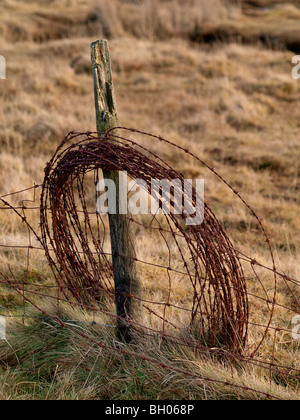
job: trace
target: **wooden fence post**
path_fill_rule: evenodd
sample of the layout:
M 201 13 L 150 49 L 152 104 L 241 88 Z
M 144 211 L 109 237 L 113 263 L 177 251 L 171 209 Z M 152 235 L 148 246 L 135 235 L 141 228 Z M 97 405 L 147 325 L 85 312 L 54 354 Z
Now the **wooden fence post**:
M 128 216 L 119 214 L 119 202 L 120 192 L 119 171 L 103 171 L 104 178 L 115 181 L 117 196 L 117 215 L 109 214 L 109 220 L 111 240 L 112 258 L 116 300 L 116 307 L 118 319 L 118 334 L 120 339 L 126 342 L 131 341 L 130 326 L 130 320 L 133 319 L 135 312 L 139 310 L 140 306 L 139 301 L 130 297 L 139 295 L 140 288 L 135 259 L 135 253 L 133 244 L 129 237 L 129 223 Z M 118 126 L 118 121 L 115 96 L 113 84 L 109 50 L 107 41 L 104 40 L 91 43 L 91 53 L 94 82 L 97 129 L 99 135 L 105 133 L 110 129 Z

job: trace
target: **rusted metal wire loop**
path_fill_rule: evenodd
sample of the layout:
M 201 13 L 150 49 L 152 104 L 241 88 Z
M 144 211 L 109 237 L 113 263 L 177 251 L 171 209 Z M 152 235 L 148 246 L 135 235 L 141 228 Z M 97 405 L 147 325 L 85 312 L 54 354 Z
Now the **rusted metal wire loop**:
M 184 174 L 162 157 L 160 143 L 170 148 L 184 160 L 186 155 L 198 165 L 202 165 L 224 183 L 248 210 L 250 215 L 255 219 L 270 253 L 271 267 L 266 266 L 235 247 L 206 201 L 203 222 L 196 226 L 187 225 L 186 207 L 195 207 L 197 201 L 196 188 L 192 187 L 190 196 L 183 199 L 174 187 L 171 194 L 171 214 L 128 215 L 130 240 L 136 243 L 137 253 L 135 257 L 122 256 L 137 263 L 143 292 L 138 297 L 131 293 L 129 297 L 139 302 L 146 315 L 130 320 L 130 328 L 146 335 L 159 335 L 178 344 L 188 346 L 200 352 L 207 352 L 254 365 L 269 370 L 270 374 L 277 372 L 295 378 L 300 374 L 297 368 L 277 364 L 272 360 L 264 360 L 259 357 L 259 351 L 270 334 L 282 334 L 290 332 L 288 325 L 274 326 L 272 320 L 277 310 L 298 314 L 300 308 L 295 288 L 300 286 L 300 280 L 288 276 L 277 269 L 269 237 L 259 217 L 238 192 L 213 168 L 187 150 L 163 138 L 136 130 L 118 127 L 99 137 L 96 133 L 69 133 L 60 145 L 46 167 L 44 180 L 42 184 L 0 197 L 1 210 L 13 212 L 28 229 L 28 243 L 0 244 L 0 248 L 18 252 L 26 252 L 26 266 L 30 266 L 30 256 L 33 252 L 44 251 L 57 284 L 45 285 L 25 280 L 20 282 L 10 268 L 10 275 L 0 273 L 0 284 L 8 286 L 22 296 L 25 302 L 45 313 L 34 300 L 38 297 L 84 309 L 94 314 L 99 313 L 111 318 L 109 324 L 113 325 L 118 318 L 113 310 L 113 303 L 116 297 L 114 289 L 111 252 L 109 245 L 109 226 L 106 217 L 97 213 L 96 203 L 100 193 L 95 189 L 103 170 L 124 171 L 130 180 L 143 179 L 146 192 L 150 196 L 152 180 L 179 180 L 184 185 Z M 277 301 L 277 287 L 278 277 L 291 293 L 293 304 L 291 308 Z M 8 202 L 29 191 L 34 193 L 34 200 L 21 200 L 16 206 Z M 273 288 L 266 287 L 258 270 L 273 275 Z M 247 264 L 256 284 L 255 289 L 248 290 L 245 268 Z M 40 211 L 40 222 L 38 228 L 28 221 L 27 215 L 30 211 L 36 215 Z M 143 241 L 153 241 L 154 246 L 144 255 Z M 254 315 L 258 304 L 263 316 L 258 324 Z M 258 338 L 255 342 L 249 338 L 249 332 L 255 329 Z M 126 354 L 146 360 L 147 357 L 122 350 Z M 162 207 L 163 199 L 160 191 L 157 198 Z M 57 322 L 71 329 L 67 323 L 55 318 Z M 151 148 L 142 145 L 151 140 Z M 209 382 L 212 378 L 200 378 Z M 35 203 L 40 196 L 40 205 Z
M 93 216 L 97 219 L 94 223 L 87 202 L 86 177 L 90 174 L 102 170 L 126 171 L 130 180 L 141 179 L 146 182 L 149 194 L 151 190 L 151 181 L 155 179 L 180 180 L 184 185 L 184 175 L 154 153 L 133 141 L 119 135 L 116 130 L 112 130 L 99 138 L 95 133 L 70 133 L 46 167 L 41 199 L 41 224 L 43 245 L 50 263 L 60 284 L 64 284 L 76 299 L 85 303 L 100 300 L 102 295 L 112 296 L 113 285 L 111 263 L 103 247 L 105 239 L 99 227 L 102 223 L 100 215 Z M 158 316 L 163 322 L 163 332 L 166 324 L 166 309 L 176 304 L 171 299 L 175 267 L 171 265 L 174 258 L 185 277 L 184 281 L 190 286 L 190 324 L 197 328 L 200 340 L 204 339 L 209 347 L 216 347 L 222 342 L 235 353 L 242 353 L 247 343 L 249 309 L 246 282 L 239 256 L 211 209 L 205 203 L 204 220 L 202 224 L 187 227 L 185 223 L 187 217 L 182 208 L 183 201 L 179 202 L 174 193 L 172 204 L 179 214 L 165 214 L 162 222 L 158 216 L 153 216 L 160 235 L 167 248 L 169 255 L 165 269 L 168 279 L 168 300 L 164 302 L 165 308 Z M 189 205 L 196 206 L 196 191 L 193 187 Z M 56 259 L 55 263 L 49 249 L 53 249 Z M 144 264 L 143 259 L 135 258 L 140 264 Z M 132 216 L 130 222 L 135 222 Z

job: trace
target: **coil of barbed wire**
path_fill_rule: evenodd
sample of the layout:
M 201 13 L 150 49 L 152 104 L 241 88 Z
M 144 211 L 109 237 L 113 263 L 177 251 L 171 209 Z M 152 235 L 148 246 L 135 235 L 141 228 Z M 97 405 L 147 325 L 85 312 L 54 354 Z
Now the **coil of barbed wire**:
M 59 284 L 64 286 L 75 299 L 86 304 L 104 302 L 103 297 L 114 299 L 114 284 L 111 255 L 104 247 L 106 232 L 103 219 L 90 204 L 97 196 L 96 189 L 91 196 L 87 188 L 87 178 L 93 179 L 96 185 L 100 170 L 125 171 L 131 180 L 140 179 L 146 182 L 148 194 L 151 192 L 151 183 L 153 179 L 179 180 L 184 183 L 184 175 L 151 151 L 113 130 L 102 136 L 92 133 L 70 133 L 59 147 L 46 168 L 41 198 L 41 225 L 43 245 L 51 267 Z M 139 297 L 144 306 L 163 323 L 163 329 L 174 324 L 174 312 L 188 314 L 188 325 L 197 333 L 197 337 L 209 347 L 224 346 L 235 353 L 242 353 L 247 343 L 249 316 L 249 304 L 245 277 L 239 256 L 223 228 L 205 202 L 203 222 L 198 225 L 186 226 L 186 212 L 171 212 L 142 222 L 129 214 L 128 219 L 131 225 L 150 230 L 156 230 L 160 235 L 160 239 L 167 250 L 167 263 L 157 268 L 164 271 L 165 276 L 159 274 L 155 281 L 159 282 L 165 277 L 167 292 L 165 302 L 152 302 L 147 295 Z M 190 294 L 188 308 L 171 300 L 179 272 Z M 136 260 L 140 267 L 158 266 L 152 261 L 146 261 L 139 255 Z M 195 206 L 196 190 L 192 187 L 190 206 Z M 141 329 L 150 329 L 140 321 L 135 324 Z M 177 202 L 174 194 L 172 204 L 174 208 L 183 204 Z M 173 318 L 168 317 L 168 308 L 174 308 Z M 154 310 L 155 304 L 164 310 Z M 176 267 L 171 265 L 176 260 Z

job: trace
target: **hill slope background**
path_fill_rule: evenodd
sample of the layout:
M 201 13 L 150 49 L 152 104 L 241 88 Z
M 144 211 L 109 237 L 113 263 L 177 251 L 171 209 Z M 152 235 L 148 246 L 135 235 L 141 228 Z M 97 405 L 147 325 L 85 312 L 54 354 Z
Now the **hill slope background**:
M 101 38 L 109 39 L 120 124 L 161 135 L 190 150 L 214 167 L 243 194 L 262 219 L 271 237 L 279 267 L 289 275 L 299 278 L 300 211 L 299 190 L 299 160 L 300 82 L 291 79 L 292 57 L 299 52 L 300 38 L 297 32 L 300 21 L 300 2 L 250 1 L 182 1 L 56 0 L 30 1 L 4 0 L 0 3 L 0 54 L 6 57 L 8 79 L 0 82 L 1 96 L 0 123 L 0 196 L 41 182 L 45 165 L 61 140 L 70 130 L 95 131 L 93 87 L 89 53 L 90 43 Z M 127 363 L 108 354 L 99 355 L 88 343 L 47 323 L 32 322 L 24 328 L 11 321 L 9 330 L 11 351 L 4 343 L 0 351 L 1 361 L 0 398 L 44 399 L 143 398 L 221 398 L 260 398 L 251 392 L 224 388 L 186 379 L 176 374 L 169 376 L 162 370 L 132 360 Z M 233 378 L 241 384 L 273 393 L 283 398 L 298 398 L 298 380 L 287 382 L 274 374 L 271 384 L 266 374 L 258 369 L 229 365 L 209 358 L 197 358 L 192 352 L 179 348 L 161 348 L 159 343 L 150 340 L 143 344 L 151 356 L 185 368 L 191 366 L 204 376 L 213 376 L 217 379 Z M 206 186 L 206 198 L 237 247 L 266 264 L 270 264 L 265 246 L 247 214 L 221 184 L 208 175 Z M 299 345 L 287 334 L 276 343 L 278 361 L 300 369 Z M 0 243 L 16 244 L 26 237 L 26 232 L 20 231 L 14 218 L 0 213 Z M 189 178 L 204 177 L 203 169 L 189 162 L 178 161 L 176 156 L 170 156 L 174 165 Z M 6 272 L 8 263 L 22 276 L 24 269 L 20 256 L 1 251 L 0 270 Z M 22 302 L 5 287 L 0 294 L 0 307 L 21 311 Z M 51 282 L 47 268 L 37 259 L 33 268 L 33 278 Z M 294 302 L 290 291 L 282 284 L 279 289 L 279 302 L 290 307 Z M 112 332 L 90 330 L 86 332 L 115 345 Z M 67 313 L 67 318 L 85 320 L 90 315 L 80 312 Z M 140 245 L 150 256 L 157 251 L 147 242 Z M 277 321 L 290 325 L 289 314 L 280 313 Z M 271 357 L 273 342 L 271 336 L 263 356 Z M 266 285 L 272 286 L 272 278 L 265 274 Z

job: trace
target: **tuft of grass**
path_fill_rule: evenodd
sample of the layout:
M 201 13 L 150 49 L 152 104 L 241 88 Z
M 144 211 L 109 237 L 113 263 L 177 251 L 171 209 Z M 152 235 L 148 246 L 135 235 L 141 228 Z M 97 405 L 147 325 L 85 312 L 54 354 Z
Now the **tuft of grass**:
M 81 399 L 85 400 L 104 399 L 120 400 L 143 399 L 234 399 L 265 399 L 257 392 L 235 388 L 216 381 L 228 382 L 269 393 L 278 398 L 293 399 L 299 398 L 289 384 L 280 382 L 280 374 L 274 374 L 274 381 L 270 384 L 267 372 L 263 373 L 258 368 L 238 365 L 204 355 L 197 355 L 189 348 L 153 337 L 136 336 L 134 342 L 127 348 L 116 340 L 114 333 L 109 328 L 88 324 L 89 314 L 69 308 L 61 308 L 59 315 L 64 319 L 72 319 L 72 330 L 62 327 L 46 317 L 29 321 L 23 326 L 12 326 L 9 330 L 8 342 L 0 345 L 1 370 L 0 375 L 0 399 Z M 126 351 L 139 354 L 146 358 L 150 358 L 152 362 L 122 354 L 121 348 Z M 188 371 L 199 377 L 189 377 L 177 371 Z M 100 348 L 95 342 L 103 343 L 111 349 Z M 209 377 L 215 382 L 207 382 L 200 377 Z M 108 322 L 102 317 L 97 318 L 97 322 Z M 56 312 L 47 308 L 53 316 L 57 316 Z M 164 364 L 171 368 L 163 368 Z M 82 334 L 88 337 L 83 339 Z

